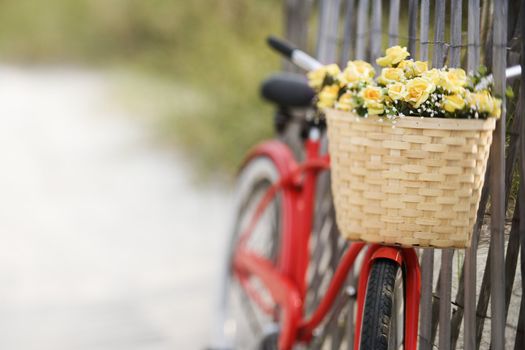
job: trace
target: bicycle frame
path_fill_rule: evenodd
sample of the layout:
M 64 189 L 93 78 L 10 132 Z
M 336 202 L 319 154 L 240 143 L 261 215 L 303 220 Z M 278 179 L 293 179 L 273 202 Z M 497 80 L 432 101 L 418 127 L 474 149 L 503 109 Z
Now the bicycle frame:
M 405 350 L 416 350 L 417 342 L 420 289 L 420 272 L 418 258 L 414 249 L 353 242 L 343 256 L 318 307 L 307 320 L 303 308 L 307 290 L 306 277 L 309 260 L 309 245 L 313 221 L 316 181 L 319 173 L 329 169 L 329 155 L 320 155 L 320 142 L 318 137 L 309 137 L 305 143 L 306 157 L 303 163 L 297 164 L 287 146 L 277 140 L 263 143 L 250 152 L 247 161 L 257 156 L 265 156 L 271 158 L 279 170 L 281 177 L 279 181 L 271 186 L 258 205 L 245 231 L 241 232 L 240 240 L 233 257 L 233 271 L 245 291 L 258 305 L 262 311 L 272 315 L 275 309 L 272 305 L 267 305 L 257 291 L 250 287 L 248 280 L 252 275 L 258 277 L 269 291 L 273 301 L 282 309 L 279 342 L 279 349 L 288 350 L 297 342 L 309 342 L 312 338 L 313 332 L 328 313 L 343 285 L 351 268 L 360 252 L 365 251 L 363 263 L 359 276 L 357 295 L 358 312 L 355 326 L 354 349 L 358 349 L 367 282 L 373 260 L 381 258 L 394 261 L 404 268 L 406 273 L 405 332 Z M 281 218 L 282 242 L 277 265 L 249 250 L 245 244 L 265 209 L 277 193 L 282 193 L 283 217 Z

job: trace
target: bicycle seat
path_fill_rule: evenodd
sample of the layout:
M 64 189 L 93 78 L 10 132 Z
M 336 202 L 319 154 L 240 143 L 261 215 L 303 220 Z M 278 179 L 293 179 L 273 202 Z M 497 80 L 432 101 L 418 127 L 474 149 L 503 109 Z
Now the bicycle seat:
M 308 85 L 307 80 L 303 75 L 291 73 L 278 73 L 271 76 L 264 81 L 261 86 L 261 93 L 264 98 L 282 107 L 305 107 L 309 106 L 315 94 L 312 88 Z

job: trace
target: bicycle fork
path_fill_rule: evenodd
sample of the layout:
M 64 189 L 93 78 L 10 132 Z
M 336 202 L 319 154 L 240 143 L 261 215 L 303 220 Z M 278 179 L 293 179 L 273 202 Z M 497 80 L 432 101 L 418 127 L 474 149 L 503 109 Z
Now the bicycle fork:
M 405 350 L 416 350 L 417 346 L 420 294 L 421 283 L 419 262 L 417 254 L 414 248 L 404 248 L 388 246 L 383 246 L 378 244 L 374 244 L 369 247 L 366 253 L 362 267 L 360 272 L 358 290 L 358 306 L 356 323 L 355 328 L 354 349 L 359 349 L 364 307 L 368 280 L 373 262 L 378 259 L 385 259 L 390 260 L 398 264 L 406 272 L 405 309 L 405 329 L 404 333 L 405 345 Z

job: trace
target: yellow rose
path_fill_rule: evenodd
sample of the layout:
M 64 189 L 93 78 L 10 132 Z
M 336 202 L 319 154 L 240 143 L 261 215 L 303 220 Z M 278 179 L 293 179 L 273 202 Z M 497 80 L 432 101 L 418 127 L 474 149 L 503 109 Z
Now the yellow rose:
M 414 64 L 414 68 L 415 74 L 419 76 L 420 75 L 426 71 L 428 70 L 428 62 L 426 61 L 415 61 Z
M 396 65 L 410 55 L 406 47 L 396 46 L 386 49 L 386 56 L 376 59 L 376 63 L 381 66 L 384 67 Z
M 417 76 L 421 76 L 424 72 L 428 71 L 428 62 L 424 61 L 403 60 L 405 61 L 401 61 L 397 67 L 403 69 L 405 74 L 408 78 L 412 78 Z
M 360 94 L 363 99 L 365 102 L 370 101 L 381 101 L 383 96 L 381 88 L 374 86 L 368 86 L 361 90 Z
M 498 98 L 493 98 L 494 102 L 494 104 L 493 108 L 491 112 L 491 115 L 499 119 L 501 116 L 501 110 L 502 100 Z
M 335 85 L 331 85 L 329 86 L 325 86 L 321 91 L 319 94 L 319 100 L 317 104 L 317 107 L 322 108 L 328 108 L 332 107 L 337 99 L 338 94 L 339 90 L 339 86 Z
M 477 110 L 478 109 L 476 103 L 475 95 L 476 93 L 471 92 L 467 90 L 465 92 L 465 99 L 466 103 L 470 109 L 475 110 Z
M 458 93 L 467 83 L 467 76 L 464 70 L 459 68 L 454 68 L 447 71 L 443 72 L 441 81 L 439 85 L 448 91 Z
M 375 70 L 371 64 L 365 61 L 360 60 L 356 60 L 351 62 L 355 65 L 356 69 L 363 77 L 367 77 L 372 78 L 375 76 Z
M 365 108 L 366 106 L 369 115 L 379 115 L 383 113 L 384 111 L 384 106 L 382 103 L 378 102 L 368 102 L 370 103 L 365 103 Z
M 331 76 L 336 77 L 340 74 L 340 70 L 337 64 L 330 64 L 330 65 L 324 66 L 320 68 L 310 72 L 307 74 L 309 82 L 309 84 L 312 88 L 317 89 L 321 88 L 323 82 L 327 74 Z
M 428 70 L 422 73 L 421 76 L 421 77 L 426 79 L 428 80 L 435 85 L 439 86 L 441 82 L 442 78 L 442 73 L 440 70 L 433 68 L 435 69 Z
M 454 112 L 454 111 L 463 109 L 465 106 L 465 99 L 461 96 L 457 94 L 452 94 L 454 95 L 444 96 L 443 101 L 443 108 L 448 112 Z
M 405 78 L 403 69 L 399 68 L 383 68 L 380 75 L 377 80 L 379 84 L 387 85 L 391 83 L 398 82 L 404 80 Z
M 389 97 L 393 100 L 402 100 L 406 97 L 407 93 L 407 92 L 406 88 L 404 84 L 398 82 L 390 85 L 386 88 L 388 88 L 387 93 Z
M 340 79 L 343 83 L 348 84 L 353 84 L 353 83 L 370 81 L 375 75 L 375 71 L 372 65 L 364 61 L 359 60 L 355 61 L 349 61 L 346 68 L 340 75 Z
M 344 111 L 348 111 L 352 110 L 356 107 L 354 103 L 353 95 L 349 92 L 345 92 L 339 99 L 339 100 L 335 105 L 336 108 Z
M 435 85 L 427 79 L 421 78 L 416 78 L 409 80 L 406 84 L 407 94 L 405 98 L 405 101 L 410 103 L 414 108 L 417 108 L 428 99 L 429 95 L 435 90 Z
M 476 107 L 477 110 L 481 112 L 490 112 L 492 111 L 494 107 L 492 99 L 487 90 L 472 94 L 472 96 L 474 99 Z
M 361 89 L 360 95 L 364 101 L 364 105 L 368 110 L 368 114 L 382 114 L 384 110 L 384 107 L 382 103 L 383 97 L 383 93 L 381 88 L 373 86 L 368 86 L 362 90 Z
M 404 70 L 409 68 L 413 62 L 412 60 L 404 60 L 400 62 L 397 67 L 402 69 Z
M 465 86 L 467 82 L 467 76 L 465 70 L 464 70 L 460 68 L 452 68 L 448 70 L 447 74 L 447 78 L 453 81 L 455 81 L 459 83 L 463 86 Z
M 471 108 L 483 113 L 488 113 L 492 116 L 499 118 L 501 114 L 501 100 L 490 95 L 490 94 L 487 90 L 483 90 L 476 93 L 471 93 L 467 95 L 467 101 Z
M 307 74 L 309 86 L 315 89 L 319 89 L 321 86 L 324 80 L 326 73 L 324 69 L 324 67 L 323 67 L 316 70 L 312 71 Z

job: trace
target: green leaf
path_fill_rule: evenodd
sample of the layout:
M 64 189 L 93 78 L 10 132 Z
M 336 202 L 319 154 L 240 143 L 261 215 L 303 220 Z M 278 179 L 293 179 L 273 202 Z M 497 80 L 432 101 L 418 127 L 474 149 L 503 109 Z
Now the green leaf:
M 505 94 L 508 99 L 513 99 L 515 96 L 514 92 L 511 86 L 508 86 L 506 89 L 506 90 Z
M 478 73 L 482 76 L 483 76 L 487 75 L 488 71 L 487 67 L 483 65 L 480 65 L 478 69 Z

